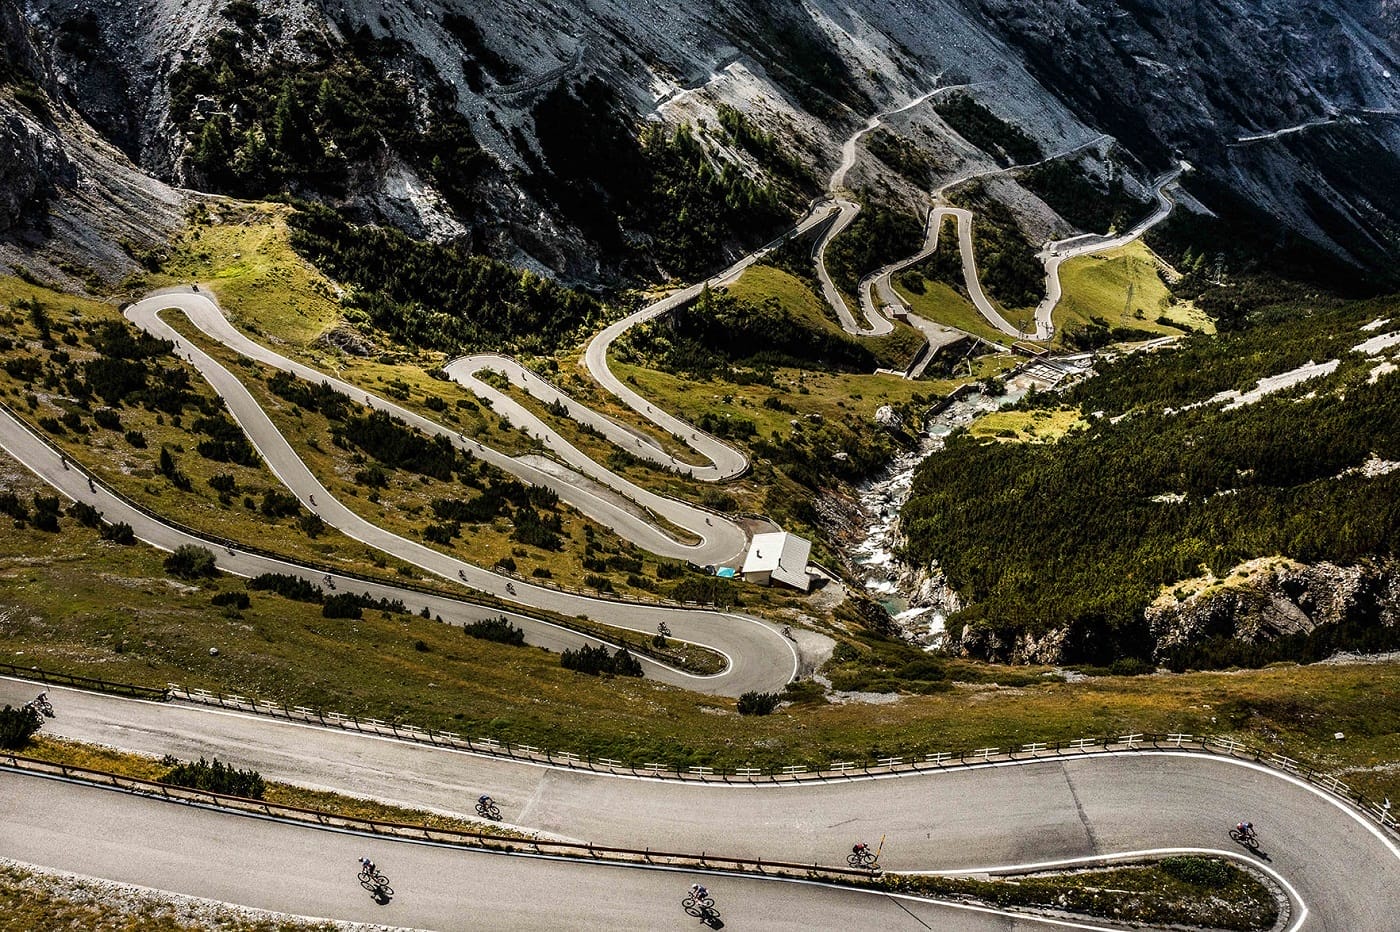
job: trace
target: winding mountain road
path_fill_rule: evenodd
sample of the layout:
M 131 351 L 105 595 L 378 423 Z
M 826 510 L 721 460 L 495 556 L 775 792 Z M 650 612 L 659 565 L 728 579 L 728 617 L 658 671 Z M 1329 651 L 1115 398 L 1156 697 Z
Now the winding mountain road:
M 1347 931 L 1395 929 L 1400 850 L 1385 832 L 1304 781 L 1246 762 L 1188 753 L 1130 752 L 815 784 L 707 784 L 583 773 L 188 706 L 157 704 L 53 689 L 59 716 L 45 726 L 55 734 L 144 753 L 233 757 L 273 778 L 457 814 L 481 791 L 490 792 L 518 827 L 602 843 L 680 847 L 742 856 L 839 863 L 853 840 L 887 838 L 882 860 L 890 869 L 955 873 L 1166 851 L 1219 851 L 1232 857 L 1224 830 L 1242 817 L 1258 823 L 1268 852 L 1262 866 L 1290 890 L 1294 928 Z M 660 927 L 685 921 L 675 902 L 691 878 L 686 874 L 457 851 L 212 812 L 0 771 L 0 856 L 212 898 L 295 913 L 440 928 Z M 798 670 L 799 652 L 772 624 L 738 615 L 598 600 L 503 577 L 380 528 L 345 506 L 314 475 L 241 382 L 162 319 L 165 310 L 182 312 L 205 334 L 244 356 L 337 388 L 512 473 L 557 490 L 561 498 L 649 550 L 713 563 L 733 558 L 744 546 L 742 528 L 705 511 L 648 493 L 600 467 L 480 375 L 491 369 L 654 463 L 712 482 L 740 474 L 747 465 L 741 453 L 660 410 L 612 375 L 606 350 L 621 333 L 734 279 L 788 237 L 784 236 L 705 282 L 676 293 L 604 329 L 589 345 L 583 361 L 599 382 L 657 427 L 680 438 L 710 465 L 678 462 L 653 441 L 593 413 L 508 359 L 472 357 L 452 363 L 449 373 L 543 441 L 567 467 L 696 535 L 698 542 L 679 541 L 615 498 L 469 440 L 422 416 L 274 353 L 240 334 L 204 294 L 182 291 L 153 296 L 126 309 L 134 324 L 173 343 L 213 386 L 273 472 L 300 500 L 343 533 L 435 575 L 501 597 L 650 634 L 663 619 L 678 637 L 721 649 L 731 664 L 717 677 L 694 677 L 647 661 L 649 676 L 689 688 L 728 695 L 781 688 Z M 709 881 L 733 927 L 810 928 L 852 925 L 969 929 L 1108 928 L 796 883 L 727 876 Z M 0 446 L 64 494 L 132 525 L 138 537 L 164 549 L 205 541 L 134 508 L 75 468 L 19 421 L 0 411 Z M 340 587 L 419 605 L 458 623 L 501 613 L 463 601 L 339 577 Z M 372 906 L 353 884 L 353 858 L 366 851 L 393 875 L 400 894 L 389 906 Z M 242 575 L 287 571 L 319 582 L 320 571 L 233 547 L 216 554 L 222 569 Z M 937 207 L 925 249 L 934 248 L 944 215 L 956 215 L 969 293 L 979 294 L 967 211 Z M 557 648 L 589 639 L 526 615 L 513 615 L 532 641 Z M 867 336 L 893 327 L 871 300 L 863 328 L 846 307 L 842 326 Z M 834 220 L 817 253 L 854 219 L 853 204 L 837 197 Z M 33 684 L 0 679 L 0 700 L 31 698 Z M 820 203 L 787 236 L 799 235 L 833 218 Z M 1061 243 L 1060 258 L 1113 246 L 1078 239 Z M 1159 207 L 1147 223 L 1170 209 L 1166 177 L 1156 184 Z
M 1265 851 L 1257 863 L 1293 891 L 1293 929 L 1346 931 L 1390 929 L 1400 898 L 1400 846 L 1384 831 L 1314 786 L 1251 762 L 1194 753 L 1137 751 L 872 778 L 855 777 L 819 783 L 702 783 L 596 774 L 459 752 L 201 707 L 131 700 L 55 688 L 50 693 L 58 715 L 44 726 L 55 734 L 148 754 L 190 757 L 219 753 L 274 779 L 468 817 L 477 794 L 490 792 L 512 827 L 606 845 L 704 851 L 736 857 L 840 863 L 854 840 L 886 839 L 880 862 L 889 870 L 946 873 L 985 872 L 1025 865 L 1185 849 L 1242 855 L 1224 835 L 1242 817 L 1257 823 Z M 594 884 L 586 866 L 520 861 L 501 868 L 507 890 L 525 882 Z M 71 868 L 58 841 L 37 858 L 25 833 L 0 833 L 0 855 L 123 878 L 83 864 Z M 617 895 L 631 928 L 652 922 L 655 905 L 642 891 Z M 328 882 L 320 856 L 299 857 L 281 869 L 314 887 Z M 402 899 L 442 895 L 416 867 L 395 883 Z M 743 927 L 767 927 L 763 896 L 822 899 L 823 893 L 779 889 L 757 897 Z M 249 901 L 259 884 L 212 894 L 236 902 L 307 913 L 298 901 Z M 410 854 L 405 845 L 378 840 L 371 855 L 392 875 Z M 0 702 L 31 699 L 33 683 L 0 678 Z M 132 805 L 121 797 L 84 790 L 96 812 Z M 226 816 L 225 829 L 241 840 L 248 829 Z M 710 885 L 724 901 L 731 880 L 715 878 Z M 63 826 L 36 824 L 35 833 L 64 835 Z M 349 882 L 346 865 L 333 863 L 329 876 Z M 152 836 L 154 851 L 169 859 L 171 845 Z M 162 878 L 157 886 L 209 895 Z M 478 905 L 495 903 L 484 891 Z M 35 780 L 1 775 L 0 781 Z
M 1123 234 L 1087 234 L 1049 243 L 1036 257 L 1043 262 L 1046 273 L 1046 296 L 1035 309 L 1036 340 L 1049 340 L 1054 333 L 1053 314 L 1063 294 L 1058 270 L 1062 263 L 1074 258 L 1115 249 L 1135 241 L 1171 214 L 1175 203 L 1167 190 L 1176 185 L 1187 166 L 1183 163 L 1156 178 L 1151 187 L 1153 197 L 1157 203 L 1153 212 Z

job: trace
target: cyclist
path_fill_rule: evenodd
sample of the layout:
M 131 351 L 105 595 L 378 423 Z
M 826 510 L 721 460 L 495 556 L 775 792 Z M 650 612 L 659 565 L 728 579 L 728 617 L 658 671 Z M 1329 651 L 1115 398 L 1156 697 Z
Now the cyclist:
M 701 902 L 709 897 L 708 890 L 702 885 L 698 883 L 693 883 L 689 890 L 689 895 L 697 901 L 697 903 Z
M 487 794 L 482 794 L 478 800 L 478 805 L 488 810 L 493 803 L 492 797 Z
M 316 505 L 314 495 L 309 495 L 309 499 L 310 503 L 313 507 Z
M 1251 822 L 1247 821 L 1241 821 L 1236 827 L 1243 838 L 1247 840 L 1252 840 L 1256 838 L 1254 828 Z
M 507 592 L 512 595 L 516 595 L 516 591 L 512 583 L 507 582 L 505 587 Z
M 362 872 L 372 879 L 376 876 L 377 870 L 375 863 L 367 857 L 362 857 L 358 859 L 362 867 Z
M 854 845 L 852 850 L 853 854 L 863 857 L 869 853 L 869 848 L 868 844 L 862 842 Z

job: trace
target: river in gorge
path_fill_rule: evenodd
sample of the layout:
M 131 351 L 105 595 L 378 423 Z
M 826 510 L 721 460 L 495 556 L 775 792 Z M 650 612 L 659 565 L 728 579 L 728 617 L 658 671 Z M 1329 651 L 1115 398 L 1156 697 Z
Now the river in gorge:
M 895 556 L 899 535 L 899 514 L 910 493 L 915 472 L 925 459 L 942 451 L 947 437 L 957 428 L 969 425 L 982 416 L 1019 401 L 1029 387 L 1012 382 L 1005 394 L 991 396 L 974 392 L 954 401 L 943 410 L 929 418 L 915 448 L 896 458 L 883 473 L 859 487 L 859 498 L 864 519 L 865 535 L 852 552 L 853 561 L 860 570 L 866 590 L 883 605 L 904 629 L 921 628 L 929 637 L 942 631 L 944 618 L 940 611 L 926 606 L 909 606 L 909 592 L 904 591 L 901 582 L 909 577 L 907 569 Z

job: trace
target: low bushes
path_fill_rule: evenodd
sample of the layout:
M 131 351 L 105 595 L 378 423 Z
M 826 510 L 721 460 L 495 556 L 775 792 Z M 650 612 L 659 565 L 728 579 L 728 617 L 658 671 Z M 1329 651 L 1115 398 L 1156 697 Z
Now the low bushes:
M 565 650 L 561 656 L 561 663 L 564 668 L 593 675 L 605 674 L 623 676 L 642 677 L 642 666 L 625 648 L 620 648 L 611 655 L 605 646 L 583 646 L 575 650 Z
M 170 770 L 156 780 L 161 783 L 252 799 L 262 799 L 267 785 L 258 772 L 252 769 L 240 770 L 215 758 L 211 763 L 202 757 L 196 762 L 181 762 L 166 758 L 171 764 Z
M 512 624 L 503 615 L 495 618 L 485 619 L 464 625 L 463 630 L 465 635 L 475 638 L 515 646 L 523 646 L 525 642 L 524 631 Z

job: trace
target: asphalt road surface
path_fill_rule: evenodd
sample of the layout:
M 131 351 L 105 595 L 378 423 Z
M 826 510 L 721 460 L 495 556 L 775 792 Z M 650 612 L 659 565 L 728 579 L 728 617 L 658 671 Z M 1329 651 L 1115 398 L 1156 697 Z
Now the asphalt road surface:
M 492 794 L 509 826 L 597 844 L 702 851 L 733 856 L 840 864 L 854 842 L 886 840 L 881 862 L 888 870 L 955 871 L 1179 848 L 1245 853 L 1228 841 L 1227 830 L 1242 818 L 1255 822 L 1264 843 L 1261 864 L 1290 884 L 1309 915 L 1303 929 L 1392 930 L 1400 898 L 1400 847 L 1380 829 L 1306 783 L 1253 764 L 1198 754 L 1131 752 L 871 779 L 854 778 L 800 785 L 702 785 L 570 771 L 194 706 L 156 703 L 51 689 L 57 716 L 44 725 L 53 734 L 149 754 L 212 755 L 257 768 L 265 777 L 468 817 L 478 794 Z M 0 702 L 32 699 L 34 684 L 0 679 Z
M 711 928 L 782 930 L 837 928 L 954 929 L 987 932 L 1065 928 L 1103 929 L 1100 923 L 1053 923 L 986 910 L 803 883 L 670 870 L 634 868 L 498 854 L 365 837 L 131 796 L 108 790 L 0 771 L 0 855 L 27 863 L 214 900 L 302 916 L 427 929 L 704 929 L 701 921 L 683 912 L 680 901 L 694 881 L 709 887 L 718 915 Z M 388 878 L 396 895 L 380 905 L 356 881 L 359 857 L 369 857 Z M 81 820 L 65 817 L 80 810 Z

